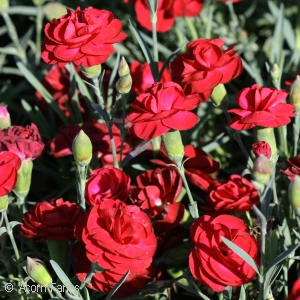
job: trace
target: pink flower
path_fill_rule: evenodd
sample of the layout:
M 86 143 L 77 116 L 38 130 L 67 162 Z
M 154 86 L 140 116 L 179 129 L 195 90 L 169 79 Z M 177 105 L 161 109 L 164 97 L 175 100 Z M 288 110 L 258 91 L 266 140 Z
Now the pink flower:
M 294 105 L 283 103 L 283 102 L 289 94 L 282 90 L 277 90 L 274 88 L 267 88 L 261 87 L 255 84 L 250 87 L 241 90 L 236 97 L 236 101 L 240 108 L 232 109 L 227 111 L 237 115 L 230 121 L 229 126 L 237 130 L 248 130 L 256 126 L 272 128 L 279 127 L 290 123 L 290 117 L 296 116 L 294 113 L 295 107 Z
M 44 149 L 45 145 L 43 142 L 38 129 L 36 125 L 32 123 L 31 125 L 24 126 L 12 126 L 6 130 L 0 131 L 0 151 L 9 151 L 18 155 L 22 161 L 26 160 L 31 161 L 35 159 L 41 155 Z

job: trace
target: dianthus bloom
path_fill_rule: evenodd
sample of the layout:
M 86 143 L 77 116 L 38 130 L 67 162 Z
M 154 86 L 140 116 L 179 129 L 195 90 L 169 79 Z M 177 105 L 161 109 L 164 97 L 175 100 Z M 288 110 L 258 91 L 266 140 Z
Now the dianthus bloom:
M 255 156 L 257 157 L 262 154 L 266 156 L 266 157 L 270 159 L 272 155 L 271 147 L 270 146 L 267 142 L 263 141 L 259 141 L 261 142 L 254 143 L 252 146 L 252 149 Z
M 63 66 L 70 62 L 74 62 L 77 66 L 81 64 L 84 67 L 89 67 L 104 63 L 115 50 L 113 44 L 123 41 L 127 36 L 122 31 L 122 24 L 120 20 L 114 18 L 113 14 L 109 11 L 96 9 L 91 7 L 81 10 L 79 6 L 74 13 L 71 9 L 67 9 L 67 14 L 58 19 L 53 19 L 51 23 L 47 23 L 44 29 L 46 36 L 42 44 L 42 57 L 45 62 L 49 64 L 54 64 L 58 63 L 59 66 Z
M 286 161 L 286 169 L 284 170 L 280 170 L 281 173 L 287 176 L 289 180 L 293 180 L 295 175 L 300 175 L 300 155 L 296 156 L 298 157 L 291 157 L 287 160 Z
M 89 270 L 90 265 L 89 262 L 97 263 L 103 270 L 103 272 L 95 274 L 91 282 L 91 288 L 108 293 L 129 269 L 130 274 L 114 296 L 120 297 L 129 296 L 145 286 L 151 279 L 150 275 L 153 264 L 153 258 L 157 245 L 156 239 L 151 222 L 147 214 L 134 205 L 127 205 L 123 202 L 118 200 L 108 200 L 93 208 L 88 217 L 86 225 L 83 230 L 82 239 L 85 245 L 86 258 L 84 266 L 81 262 L 85 255 L 76 256 L 78 266 L 75 267 L 78 278 L 82 281 Z
M 130 177 L 120 170 L 116 168 L 112 167 L 106 167 L 93 170 L 88 179 L 86 183 L 86 202 L 90 205 L 98 205 L 107 200 L 112 199 L 116 199 L 121 200 L 125 202 L 130 194 Z
M 208 286 L 212 289 L 217 292 L 223 291 L 228 286 L 240 286 L 251 281 L 256 274 L 255 270 L 239 256 L 224 244 L 221 237 L 225 237 L 236 245 L 244 250 L 256 262 L 258 262 L 258 245 L 255 239 L 249 232 L 249 228 L 245 225 L 244 221 L 236 217 L 228 215 L 221 215 L 215 218 L 205 215 L 198 218 L 193 224 L 190 230 L 191 238 L 194 244 L 194 248 L 189 257 L 189 267 L 194 278 L 204 285 Z
M 257 205 L 260 203 L 257 189 L 253 186 L 251 182 L 237 174 L 235 174 L 230 176 L 228 180 L 217 185 L 212 186 L 209 191 L 206 198 L 207 204 L 201 208 L 208 211 L 223 213 L 234 212 L 239 212 L 239 213 L 251 210 L 254 204 Z
M 183 218 L 184 214 L 184 204 L 176 202 L 176 201 L 182 189 L 182 181 L 180 176 L 176 170 L 172 168 L 167 167 L 165 168 L 157 168 L 154 170 L 150 170 L 137 176 L 137 186 L 132 186 L 130 198 L 133 204 L 138 206 L 147 213 L 151 220 L 155 221 L 154 228 L 156 234 L 160 235 L 163 231 L 167 231 L 179 225 Z
M 146 91 L 146 93 L 139 95 L 131 105 L 132 109 L 127 116 L 128 121 L 131 122 L 132 129 L 135 135 L 140 138 L 145 140 L 149 140 L 162 135 L 172 129 L 177 130 L 187 130 L 195 126 L 198 121 L 198 117 L 190 111 L 196 108 L 199 104 L 198 97 L 190 95 L 186 97 L 181 87 L 177 84 L 173 82 L 167 82 L 165 83 L 156 83 Z
M 203 102 L 208 100 L 214 88 L 219 84 L 224 84 L 229 82 L 240 75 L 243 69 L 240 57 L 236 55 L 236 51 L 233 50 L 233 45 L 226 50 L 220 49 L 224 46 L 224 41 L 220 39 L 205 39 L 201 38 L 187 44 L 188 53 L 179 55 L 170 65 L 173 80 L 182 86 L 186 95 L 197 93 L 201 100 Z
M 31 161 L 35 159 L 41 155 L 44 149 L 45 145 L 43 142 L 38 129 L 36 125 L 32 123 L 31 125 L 24 126 L 12 126 L 6 130 L 0 131 L 0 151 L 9 151 L 18 155 L 22 161 Z
M 141 65 L 136 59 L 130 66 L 130 71 L 132 78 L 132 89 L 135 93 L 139 95 L 146 92 L 146 90 L 152 86 L 155 82 L 153 77 L 149 63 L 145 62 L 145 63 Z M 164 83 L 165 82 L 171 81 L 171 75 L 167 67 L 164 71 L 162 76 L 160 82 Z M 162 62 L 158 62 L 158 66 L 159 72 L 164 64 Z
M 282 103 L 287 97 L 288 93 L 282 90 L 277 90 L 274 88 L 265 88 L 255 84 L 250 87 L 241 90 L 236 97 L 236 101 L 240 108 L 232 109 L 227 111 L 237 115 L 230 121 L 229 126 L 237 130 L 248 130 L 256 126 L 272 128 L 279 127 L 290 123 L 290 117 L 294 117 L 295 106 L 290 104 Z
M 197 16 L 201 12 L 203 5 L 204 0 L 175 0 L 173 8 L 175 17 L 185 16 L 186 17 L 193 17 Z
M 31 207 L 27 213 L 26 212 L 23 218 L 21 228 L 21 235 L 27 238 L 34 238 L 37 242 L 41 242 L 51 240 L 67 241 L 75 237 L 74 231 L 75 229 L 75 224 L 79 219 L 83 217 L 84 213 L 81 212 L 79 207 L 76 203 L 72 203 L 61 198 L 60 199 L 54 200 L 54 199 L 38 203 Z
M 17 173 L 20 168 L 21 164 L 21 161 L 18 155 L 8 151 L 2 151 L 0 154 L 0 197 L 1 197 L 10 193 L 14 187 L 16 183 L 17 179 Z
M 294 283 L 292 287 L 292 289 L 288 295 L 288 296 L 287 300 L 300 300 L 300 278 L 298 278 Z
M 156 28 L 158 32 L 165 32 L 171 29 L 174 24 L 175 20 L 174 12 L 173 8 L 174 0 L 158 0 L 157 17 L 157 21 Z M 152 30 L 152 24 L 150 20 L 150 9 L 149 11 L 147 0 L 136 0 L 134 8 L 136 13 L 136 17 L 139 24 L 143 27 L 150 31 Z

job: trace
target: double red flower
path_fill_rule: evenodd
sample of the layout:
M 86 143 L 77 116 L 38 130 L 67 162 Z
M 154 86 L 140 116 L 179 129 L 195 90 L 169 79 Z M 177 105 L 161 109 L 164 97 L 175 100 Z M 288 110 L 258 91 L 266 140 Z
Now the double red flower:
M 231 109 L 227 111 L 236 115 L 230 122 L 229 126 L 237 130 L 248 130 L 256 126 L 272 128 L 279 127 L 290 123 L 290 117 L 296 116 L 294 113 L 295 107 L 294 105 L 283 103 L 287 96 L 289 94 L 282 90 L 277 90 L 274 88 L 265 88 L 255 84 L 250 87 L 241 90 L 236 97 L 236 101 L 240 108 Z
M 42 57 L 45 62 L 49 64 L 54 64 L 58 63 L 59 66 L 63 66 L 70 62 L 87 67 L 98 65 L 106 61 L 115 50 L 113 44 L 123 41 L 127 36 L 122 31 L 122 24 L 120 20 L 114 18 L 113 14 L 109 11 L 96 9 L 91 7 L 81 10 L 79 6 L 74 12 L 67 8 L 67 14 L 58 19 L 53 19 L 51 23 L 47 23 L 44 30 L 46 37 L 42 44 Z
M 131 105 L 132 109 L 128 114 L 127 119 L 131 124 L 134 134 L 138 137 L 145 140 L 149 140 L 162 135 L 172 129 L 177 130 L 187 130 L 195 126 L 198 121 L 198 117 L 190 111 L 196 108 L 199 103 L 197 96 L 186 96 L 180 86 L 173 82 L 168 82 L 164 83 L 156 83 L 146 91 L 146 93 L 139 95 Z

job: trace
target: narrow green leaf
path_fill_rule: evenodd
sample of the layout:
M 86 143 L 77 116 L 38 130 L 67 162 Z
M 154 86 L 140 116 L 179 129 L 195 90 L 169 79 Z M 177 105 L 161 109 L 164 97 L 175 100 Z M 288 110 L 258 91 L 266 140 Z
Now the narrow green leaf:
M 176 286 L 177 285 L 180 287 L 193 294 L 199 296 L 203 299 L 206 300 L 210 300 L 210 298 L 209 298 L 203 294 L 201 292 L 194 289 L 188 286 L 186 286 L 178 282 L 176 282 Z
M 152 72 L 152 74 L 154 74 L 153 71 L 154 61 L 149 48 L 147 44 L 144 40 L 142 36 L 130 18 L 129 19 L 130 29 L 136 38 L 141 48 L 145 58 L 146 58 L 146 60 L 150 65 Z
M 130 270 L 128 270 L 125 275 L 121 278 L 113 288 L 108 294 L 105 299 L 106 300 L 110 300 L 111 298 L 114 294 L 125 281 L 130 273 Z
M 19 59 L 16 59 L 16 62 L 17 66 L 29 83 L 38 91 L 39 91 L 45 100 L 50 106 L 58 115 L 63 122 L 67 124 L 69 123 L 69 121 L 64 114 L 60 108 L 59 108 L 57 103 L 56 103 L 51 95 L 40 82 L 26 67 Z
M 23 223 L 16 221 L 12 221 L 8 224 L 10 224 L 11 228 L 13 228 L 17 225 L 21 225 Z
M 282 253 L 281 253 L 275 258 L 270 262 L 266 269 L 266 272 L 274 266 L 275 266 L 290 255 L 292 253 L 300 246 L 300 243 L 299 243 L 295 245 L 294 245 L 287 250 Z
M 56 262 L 52 260 L 50 260 L 50 265 L 51 263 L 52 267 L 59 278 L 63 284 L 68 290 L 70 293 L 71 291 L 73 295 L 81 297 L 81 296 L 79 292 L 74 286 L 71 282 L 67 275 L 64 272 Z
M 151 140 L 149 141 L 145 141 L 140 144 L 136 149 L 132 151 L 128 154 L 127 154 L 125 158 L 123 159 L 122 164 L 123 167 L 131 160 L 135 157 L 139 155 L 141 153 L 146 150 L 151 142 Z
M 244 286 L 242 285 L 240 289 L 239 300 L 246 300 L 246 292 Z
M 0 237 L 3 233 L 7 232 L 6 228 L 5 227 L 1 227 L 0 230 Z
M 249 256 L 249 254 L 239 247 L 226 238 L 225 237 L 221 237 L 222 241 L 232 250 L 239 256 L 243 259 L 255 270 L 257 274 L 259 274 L 259 270 L 256 264 L 252 258 L 252 257 Z

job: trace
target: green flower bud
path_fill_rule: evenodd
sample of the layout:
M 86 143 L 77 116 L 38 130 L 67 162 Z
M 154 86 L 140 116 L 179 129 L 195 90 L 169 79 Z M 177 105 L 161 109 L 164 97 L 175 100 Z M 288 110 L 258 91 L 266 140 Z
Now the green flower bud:
M 170 131 L 166 133 L 162 136 L 162 138 L 167 155 L 178 167 L 180 167 L 182 160 L 184 156 L 184 148 L 181 137 L 180 131 L 176 130 L 177 131 Z
M 3 195 L 5 196 L 0 197 L 0 212 L 6 211 L 8 204 L 8 195 Z
M 9 5 L 9 1 L 7 0 L 0 0 L 0 13 L 2 13 L 7 12 Z
M 300 110 L 300 77 L 298 74 L 297 76 L 291 87 L 289 97 L 289 103 L 295 106 L 296 108 L 296 113 L 299 114 Z
M 121 94 L 126 94 L 130 92 L 132 84 L 132 78 L 130 74 L 127 74 L 127 75 L 120 77 L 116 83 L 116 87 L 117 91 Z
M 90 67 L 85 67 L 81 66 L 81 71 L 84 75 L 86 77 L 91 79 L 94 78 L 98 78 L 101 72 L 101 64 L 98 65 Z
M 294 209 L 298 216 L 299 214 L 300 216 L 300 177 L 299 175 L 295 175 L 294 179 L 290 182 L 288 193 L 288 197 L 290 204 Z
M 0 129 L 6 129 L 11 126 L 10 114 L 8 112 L 7 108 L 4 106 L 0 106 Z
M 130 74 L 130 70 L 128 65 L 124 57 L 122 55 L 118 69 L 118 73 L 119 77 L 120 77 Z
M 277 64 L 275 63 L 273 66 L 273 67 L 270 72 L 272 79 L 276 84 L 280 78 L 281 74 L 281 72 Z
M 44 0 L 32 0 L 32 1 L 36 7 L 37 6 L 38 6 L 44 3 Z
M 52 279 L 49 273 L 44 264 L 41 260 L 33 258 L 27 257 L 26 268 L 27 273 L 31 278 L 34 281 L 38 284 L 42 285 L 43 286 L 50 286 L 52 283 Z
M 252 175 L 254 180 L 259 183 L 265 185 L 269 180 L 271 176 L 272 170 L 271 162 L 270 161 L 265 155 L 261 154 L 255 159 L 253 170 L 253 171 Z
M 55 17 L 57 19 L 66 14 L 66 12 L 67 6 L 64 5 L 58 2 L 49 2 L 42 6 L 42 8 L 43 12 L 47 20 L 51 22 Z
M 14 193 L 21 199 L 25 199 L 25 198 L 28 194 L 30 189 L 32 174 L 33 162 L 31 161 L 25 161 L 27 160 L 23 161 L 21 166 L 19 170 L 18 171 L 18 178 L 15 186 L 13 190 Z
M 93 149 L 91 141 L 89 137 L 85 134 L 83 130 L 80 130 L 80 131 L 74 139 L 73 141 L 72 148 L 74 158 L 77 164 L 81 166 L 86 166 L 90 163 L 92 156 L 92 151 Z
M 214 105 L 223 110 L 226 110 L 228 105 L 228 99 L 227 92 L 224 85 L 222 84 L 218 84 L 213 90 L 212 94 L 211 95 L 211 99 Z

